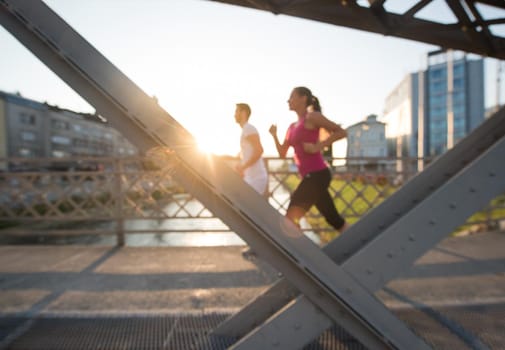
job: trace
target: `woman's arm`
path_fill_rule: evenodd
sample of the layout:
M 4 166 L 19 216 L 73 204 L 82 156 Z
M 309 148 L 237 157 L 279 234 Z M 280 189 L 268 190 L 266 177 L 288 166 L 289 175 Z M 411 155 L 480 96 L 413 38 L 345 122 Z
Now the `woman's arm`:
M 329 147 L 336 141 L 347 137 L 347 132 L 339 125 L 328 119 L 323 115 L 319 112 L 311 112 L 307 117 L 306 123 L 307 123 L 306 127 L 313 128 L 323 128 L 328 131 L 329 135 L 326 139 L 313 144 L 309 143 L 304 144 L 304 151 L 311 153 L 321 152 L 324 148 Z
M 286 139 L 284 141 L 281 145 L 277 135 L 277 127 L 276 125 L 272 125 L 269 130 L 270 134 L 273 136 L 276 147 L 277 150 L 280 158 L 285 158 L 288 150 L 289 146 Z

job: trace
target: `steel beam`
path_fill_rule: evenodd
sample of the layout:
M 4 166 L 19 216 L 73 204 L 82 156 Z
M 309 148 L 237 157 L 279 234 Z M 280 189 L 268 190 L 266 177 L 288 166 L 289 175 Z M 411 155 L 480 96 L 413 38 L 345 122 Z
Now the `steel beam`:
M 489 149 L 419 204 L 349 259 L 342 265 L 344 269 L 354 276 L 366 288 L 371 291 L 378 290 L 405 271 L 421 256 L 437 244 L 473 214 L 484 207 L 498 195 L 505 192 L 505 163 L 503 159 L 505 152 L 505 135 Z
M 254 222 L 241 220 L 236 211 L 212 205 L 212 200 L 219 200 L 215 193 L 209 193 L 207 188 L 198 188 L 198 199 L 209 208 L 257 250 L 265 260 L 282 272 L 288 280 L 310 300 L 307 308 L 313 310 L 325 310 L 314 313 L 325 313 L 327 319 L 339 324 L 363 343 L 367 347 L 372 349 L 403 348 L 414 346 L 419 349 L 427 349 L 426 344 L 421 340 L 370 293 L 362 288 L 351 275 L 342 272 L 341 268 L 333 263 L 319 248 L 312 243 L 289 221 L 282 217 L 278 217 L 275 210 L 273 216 L 269 206 L 260 205 L 256 210 L 242 207 L 244 200 L 239 200 L 233 204 L 243 216 L 254 211 L 259 213 Z M 260 240 L 264 237 L 258 235 L 261 231 L 254 231 L 255 225 L 258 229 L 264 225 L 272 227 L 272 223 L 280 225 L 274 230 L 281 233 L 282 254 L 288 254 L 296 260 L 292 266 L 267 243 Z M 214 171 L 202 162 L 189 169 L 176 167 L 176 174 L 187 182 L 192 183 L 196 174 L 208 174 L 210 183 L 218 183 L 217 179 L 222 178 L 223 173 Z M 287 345 L 282 333 L 275 332 L 279 334 L 275 340 L 267 336 L 260 341 L 262 349 L 279 348 L 296 348 L 314 338 L 301 340 L 293 336 Z M 258 340 L 254 338 L 245 338 L 235 345 L 240 349 L 257 349 Z M 237 191 L 239 186 L 228 178 L 225 185 L 220 185 Z M 253 202 L 253 196 L 247 196 L 247 202 Z M 285 324 L 286 329 L 290 330 L 291 324 Z M 320 267 L 320 271 L 315 271 L 315 265 Z M 339 301 L 333 303 L 329 296 Z M 218 187 L 216 192 L 221 193 L 222 188 Z M 293 271 L 294 267 L 301 269 L 301 271 Z M 316 286 L 310 279 L 315 278 Z M 250 230 L 246 223 L 252 226 Z
M 409 268 L 415 260 L 440 241 L 472 214 L 488 204 L 497 194 L 505 192 L 505 164 L 502 160 L 505 150 L 505 135 L 489 149 L 440 188 L 429 196 L 344 263 L 342 267 L 364 287 L 372 293 L 383 287 L 391 280 Z M 283 348 L 293 348 L 294 343 L 300 347 L 306 344 L 332 325 L 332 320 L 315 308 L 311 304 L 304 296 L 300 296 L 276 314 L 242 338 L 239 349 L 269 348 L 270 340 L 274 335 L 276 344 Z M 410 348 L 416 348 L 413 344 Z
M 479 157 L 481 153 L 490 148 L 496 141 L 505 135 L 505 108 L 503 108 L 494 115 L 485 121 L 452 149 L 443 154 L 378 206 L 369 212 L 340 236 L 322 249 L 338 264 L 342 264 L 359 252 L 369 243 L 379 237 L 384 230 L 390 227 L 407 214 L 450 179 Z M 286 279 L 281 279 L 270 288 L 214 330 L 216 334 L 235 336 L 242 336 L 249 332 L 272 315 L 274 311 L 284 307 L 291 296 L 298 295 L 297 290 Z
M 419 0 L 410 10 L 403 14 L 399 14 L 386 11 L 383 6 L 387 2 L 383 0 L 370 1 L 370 7 L 356 5 L 355 1 L 346 0 L 338 1 L 316 0 L 312 1 L 296 0 L 291 1 L 277 0 L 210 0 L 218 2 L 269 11 L 278 14 L 282 14 L 355 29 L 422 42 L 439 46 L 445 49 L 455 49 L 505 60 L 505 39 L 496 35 L 489 37 L 482 35 L 477 31 L 477 27 L 485 27 L 488 33 L 488 24 L 474 21 L 469 22 L 465 20 L 447 24 L 416 18 L 412 15 L 430 2 L 426 0 Z M 494 6 L 501 9 L 505 9 L 505 2 L 498 0 L 473 0 L 472 3 L 481 3 Z M 273 7 L 276 11 L 270 11 Z M 479 41 L 485 39 L 485 43 Z
M 458 19 L 461 28 L 467 36 L 472 43 L 472 46 L 476 47 L 479 51 L 486 52 L 493 54 L 494 48 L 490 39 L 491 33 L 485 25 L 485 30 L 478 31 L 472 20 L 462 4 L 460 0 L 446 0 L 446 2 Z M 475 11 L 478 15 L 478 10 L 474 8 Z
M 384 306 L 342 269 L 336 265 L 294 225 L 270 206 L 231 169 L 219 159 L 208 158 L 198 151 L 192 136 L 153 100 L 148 96 L 41 1 L 20 0 L 16 1 L 0 0 L 0 23 L 88 102 L 115 127 L 122 132 L 143 151 L 161 146 L 174 152 L 166 155 L 166 161 L 172 162 L 173 177 L 206 206 L 257 250 L 313 303 L 331 319 L 341 324 L 365 345 L 371 348 L 405 348 L 412 345 L 421 349 L 428 348 L 424 342 L 415 335 Z

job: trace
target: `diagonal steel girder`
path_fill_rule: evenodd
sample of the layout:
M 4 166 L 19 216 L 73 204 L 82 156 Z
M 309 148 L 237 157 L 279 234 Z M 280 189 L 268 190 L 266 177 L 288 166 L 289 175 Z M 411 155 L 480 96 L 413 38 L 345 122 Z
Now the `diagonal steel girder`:
M 389 311 L 386 307 L 364 288 L 348 273 L 334 263 L 295 226 L 270 206 L 231 169 L 218 159 L 208 158 L 198 151 L 193 138 L 182 126 L 122 73 L 47 6 L 40 0 L 0 0 L 0 23 L 24 45 L 88 102 L 115 127 L 143 151 L 150 150 L 159 146 L 165 147 L 160 152 L 172 163 L 174 179 L 182 185 L 258 251 L 313 303 L 331 319 L 341 325 L 368 347 L 378 349 L 414 347 L 425 350 L 428 346 Z
M 445 184 L 468 165 L 476 160 L 484 151 L 488 149 L 498 140 L 505 135 L 505 107 L 486 120 L 476 129 L 452 148 L 435 160 L 423 171 L 418 174 L 378 206 L 369 212 L 341 235 L 323 248 L 326 254 L 338 264 L 343 264 L 365 248 L 369 243 L 381 236 L 384 231 L 391 227 L 437 190 Z M 224 334 L 232 336 L 244 336 L 300 294 L 286 279 L 280 279 L 275 284 L 214 330 L 215 334 Z M 397 274 L 390 274 L 388 278 L 382 277 L 382 283 L 371 289 L 372 293 L 390 280 L 395 278 Z M 411 265 L 407 262 L 401 265 L 406 269 Z M 368 259 L 362 254 L 363 264 Z M 394 242 L 390 249 L 394 249 Z
M 351 274 L 362 285 L 373 293 L 404 271 L 419 257 L 445 237 L 472 214 L 483 207 L 498 194 L 505 192 L 505 164 L 502 160 L 505 149 L 505 108 L 487 125 L 501 127 L 501 132 L 490 131 L 492 145 L 479 150 L 483 153 L 468 164 L 463 156 L 453 165 L 453 169 L 434 164 L 430 167 L 435 170 L 433 181 L 426 176 L 423 183 L 415 182 L 403 193 L 413 192 L 414 185 L 424 188 L 437 184 L 437 175 L 450 177 L 442 185 L 431 191 L 419 202 L 402 202 L 406 206 L 415 205 L 412 209 L 402 215 L 373 239 L 365 238 L 369 242 L 343 262 L 340 266 Z M 288 295 L 297 293 L 288 288 L 281 289 L 283 282 L 279 282 L 268 292 L 259 298 L 260 302 L 252 303 L 217 329 L 216 333 L 243 337 L 237 349 L 271 348 L 266 340 L 275 333 L 277 343 L 287 348 L 309 341 L 331 326 L 332 322 L 302 295 L 286 306 L 280 301 Z M 352 233 L 359 235 L 359 230 L 368 224 L 382 225 L 382 221 L 372 220 L 366 216 L 342 236 L 359 243 L 364 236 L 353 238 Z M 265 320 L 269 315 L 264 305 L 269 303 L 269 310 L 281 310 L 263 323 L 257 316 L 263 312 Z M 331 252 L 325 249 L 329 255 L 339 255 L 339 239 L 337 239 Z M 484 130 L 480 130 L 473 136 L 474 147 L 484 146 L 486 142 L 480 144 L 476 138 Z M 391 204 L 401 206 L 398 196 L 396 201 L 392 200 L 382 208 L 391 208 Z M 457 174 L 450 176 L 451 170 L 461 167 Z M 381 212 L 380 207 L 370 213 Z M 358 225 L 364 220 L 364 225 Z
M 338 1 L 330 0 L 210 0 L 212 1 L 267 11 L 276 14 L 287 15 L 370 32 L 437 45 L 444 49 L 454 49 L 505 60 L 505 38 L 492 34 L 491 26 L 505 23 L 505 18 L 496 18 L 485 20 L 476 5 L 481 4 L 491 6 L 505 11 L 505 2 L 500 0 L 445 0 L 458 21 L 454 23 L 444 23 L 421 19 L 414 17 L 418 12 L 430 4 L 434 0 L 418 0 L 411 8 L 400 14 L 386 10 L 387 0 L 369 0 L 370 6 L 365 6 L 354 0 L 342 0 Z M 466 6 L 461 5 L 465 1 L 471 11 L 467 13 Z

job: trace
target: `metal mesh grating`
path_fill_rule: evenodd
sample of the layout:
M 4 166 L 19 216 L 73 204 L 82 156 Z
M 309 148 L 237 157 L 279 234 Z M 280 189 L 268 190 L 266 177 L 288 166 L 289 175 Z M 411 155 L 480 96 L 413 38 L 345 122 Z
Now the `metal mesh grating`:
M 457 334 L 463 335 L 470 348 L 485 348 L 480 344 L 483 344 L 491 349 L 505 349 L 505 304 L 487 304 L 483 305 L 471 305 L 455 308 L 444 308 L 439 311 L 458 325 L 457 329 Z
M 309 345 L 305 346 L 303 350 L 367 350 L 357 339 L 353 337 L 341 327 L 337 325 L 335 325 L 324 332 L 315 340 L 311 343 Z
M 36 319 L 28 330 L 7 344 L 0 348 L 16 350 L 46 350 L 73 349 L 77 350 L 118 349 L 124 350 L 179 349 L 225 349 L 234 343 L 234 339 L 216 338 L 208 336 L 210 331 L 226 318 L 229 314 L 210 314 L 198 316 L 152 316 L 118 317 L 41 317 Z M 21 324 L 29 319 L 1 318 L 0 323 L 6 335 L 12 332 Z
M 210 313 L 208 314 L 188 315 L 80 316 L 71 317 L 57 316 L 42 316 L 34 319 L 15 317 L 0 317 L 0 350 L 7 350 L 97 350 L 101 349 L 136 350 L 172 349 L 183 350 L 223 350 L 233 345 L 237 339 L 210 335 L 211 331 L 231 315 L 226 313 Z M 493 304 L 435 308 L 412 308 L 395 310 L 395 314 L 406 323 L 434 349 L 505 349 L 505 304 Z M 363 345 L 343 329 L 336 325 L 323 333 L 316 339 L 306 346 L 303 350 L 362 350 L 366 349 Z
M 226 349 L 235 343 L 236 339 L 210 335 L 210 331 L 231 315 L 229 314 L 214 313 L 205 315 L 165 316 L 103 317 L 38 317 L 28 329 L 3 347 L 0 346 L 1 350 L 97 350 L 101 349 L 140 350 L 169 349 L 186 350 L 217 350 Z M 325 332 L 316 340 L 303 349 L 307 350 L 361 350 L 365 348 L 341 328 L 336 326 Z M 0 325 L 10 325 L 6 333 L 13 332 L 16 327 L 29 319 L 0 318 Z
M 163 349 L 164 337 L 169 334 L 175 322 L 175 318 L 159 317 L 143 317 L 127 318 L 121 317 L 93 318 L 75 317 L 69 318 L 56 317 L 52 318 L 38 318 L 27 331 L 12 342 L 6 349 L 31 349 L 35 350 L 66 349 Z
M 22 318 L 14 317 L 10 318 L 0 318 L 0 344 L 10 335 L 24 323 L 26 322 L 26 319 Z M 1 344 L 0 347 L 1 349 Z
M 447 307 L 440 307 L 434 308 L 426 307 L 411 309 L 405 309 L 396 312 L 396 315 L 412 328 L 416 333 L 435 349 L 445 349 L 449 350 L 458 349 L 505 349 L 505 304 L 484 304 L 480 305 L 462 305 Z

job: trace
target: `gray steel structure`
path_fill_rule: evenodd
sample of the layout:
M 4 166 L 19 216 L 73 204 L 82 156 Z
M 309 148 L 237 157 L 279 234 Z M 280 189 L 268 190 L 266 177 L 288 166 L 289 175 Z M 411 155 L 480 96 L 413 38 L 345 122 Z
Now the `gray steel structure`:
M 242 338 L 231 347 L 237 349 L 301 348 L 334 322 L 344 327 L 364 345 L 372 349 L 429 349 L 428 345 L 394 315 L 374 296 L 374 292 L 411 265 L 414 260 L 436 244 L 469 215 L 482 207 L 497 195 L 505 191 L 505 163 L 500 160 L 505 151 L 505 110 L 500 111 L 379 206 L 321 251 L 300 230 L 265 203 L 263 198 L 244 183 L 238 175 L 219 159 L 210 159 L 198 152 L 194 138 L 174 119 L 41 1 L 31 0 L 0 0 L 0 23 L 43 62 L 92 105 L 141 150 L 145 151 L 162 146 L 171 150 L 164 158 L 172 164 L 173 177 L 241 237 L 267 261 L 283 274 L 283 278 L 272 288 L 218 329 L 216 333 L 236 334 Z M 362 17 L 355 17 L 361 10 L 353 1 L 342 1 L 358 12 L 341 12 L 350 24 L 363 23 L 363 29 L 374 31 L 383 28 L 388 16 L 381 15 L 382 1 L 375 1 Z M 342 7 L 332 2 L 293 1 L 289 4 L 299 5 L 299 15 L 311 13 L 311 4 L 327 5 L 328 9 Z M 453 32 L 437 34 L 450 46 L 463 49 L 462 45 L 473 41 L 460 38 Z M 503 41 L 498 39 L 490 44 L 473 44 L 475 51 L 490 51 L 503 56 Z M 421 41 L 429 31 L 417 29 Z M 447 1 L 455 8 L 462 5 L 457 1 Z M 486 34 L 474 34 L 480 38 Z
M 486 5 L 495 7 L 499 9 L 505 9 L 505 3 L 501 0 L 444 0 L 458 21 L 454 23 L 444 23 L 420 19 L 415 17 L 420 11 L 435 0 L 417 0 L 412 7 L 400 14 L 388 11 L 385 6 L 388 0 L 368 0 L 368 4 L 363 4 L 367 1 L 351 0 L 245 0 L 211 0 L 218 2 L 231 4 L 263 10 L 278 14 L 288 15 L 380 34 L 418 41 L 439 46 L 445 49 L 455 49 L 501 59 L 505 59 L 505 38 L 493 34 L 493 26 L 505 24 L 505 18 L 497 18 L 487 19 L 479 9 L 478 5 Z

